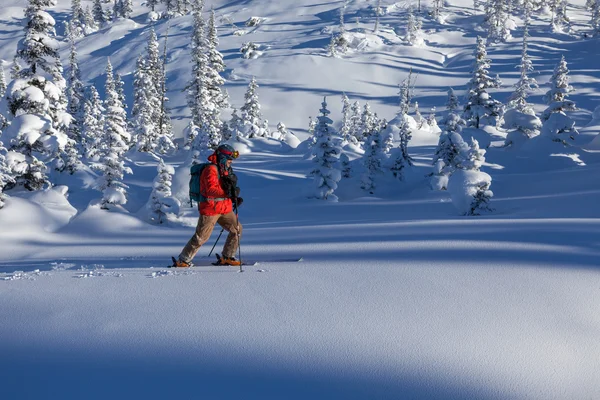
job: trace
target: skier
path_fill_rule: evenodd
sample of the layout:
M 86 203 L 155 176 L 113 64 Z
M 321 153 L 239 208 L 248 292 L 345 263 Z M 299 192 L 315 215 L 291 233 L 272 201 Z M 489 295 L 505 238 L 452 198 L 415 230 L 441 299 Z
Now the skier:
M 173 267 L 192 267 L 192 260 L 200 248 L 210 237 L 216 223 L 229 232 L 228 236 L 224 245 L 222 255 L 217 255 L 217 265 L 224 265 L 239 266 L 241 262 L 234 257 L 239 244 L 242 227 L 233 209 L 234 205 L 238 207 L 242 204 L 243 200 L 239 195 L 240 190 L 237 186 L 237 178 L 231 167 L 233 161 L 240 155 L 233 147 L 227 144 L 221 144 L 212 155 L 208 157 L 210 164 L 203 168 L 200 177 L 200 189 L 201 199 L 199 203 L 199 210 L 200 214 L 195 233 L 182 250 L 177 260 L 173 257 Z

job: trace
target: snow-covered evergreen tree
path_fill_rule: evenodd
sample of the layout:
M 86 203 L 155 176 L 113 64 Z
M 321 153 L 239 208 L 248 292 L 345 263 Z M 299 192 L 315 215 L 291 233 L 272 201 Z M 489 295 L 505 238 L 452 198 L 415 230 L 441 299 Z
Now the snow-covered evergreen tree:
M 377 124 L 375 119 L 373 113 L 370 108 L 370 104 L 367 102 L 364 107 L 361 115 L 360 124 L 360 142 L 365 141 L 369 135 L 370 135 Z
M 15 184 L 15 180 L 12 176 L 12 172 L 7 163 L 6 156 L 8 151 L 4 147 L 3 143 L 4 142 L 0 141 L 0 209 L 4 208 L 4 201 L 7 195 L 4 193 L 5 189 Z
M 107 17 L 105 12 L 103 8 L 101 0 L 93 0 L 94 2 L 93 3 L 92 14 L 96 23 L 100 27 L 107 21 Z
M 424 43 L 423 39 L 422 24 L 419 16 L 415 16 L 414 11 L 412 5 L 410 5 L 408 13 L 408 20 L 407 24 L 406 35 L 404 39 L 407 43 L 413 46 L 418 46 Z
M 487 39 L 488 43 L 506 42 L 511 36 L 510 30 L 508 27 L 508 22 L 510 13 L 509 10 L 510 5 L 509 1 L 503 0 L 488 0 L 485 6 L 486 19 L 488 26 L 488 34 Z
M 488 94 L 487 89 L 498 87 L 498 82 L 488 75 L 491 61 L 487 57 L 487 52 L 485 42 L 482 37 L 477 37 L 477 47 L 475 53 L 475 61 L 471 79 L 468 85 L 468 89 L 467 102 L 464 108 L 463 118 L 467 121 L 468 125 L 477 128 L 487 125 L 497 126 L 501 122 L 503 113 L 503 105 Z
M 130 18 L 132 13 L 133 13 L 133 4 L 132 0 L 119 0 L 122 4 L 120 8 L 121 16 L 124 18 Z
M 341 174 L 339 162 L 339 158 L 342 152 L 337 142 L 339 141 L 332 126 L 333 121 L 327 116 L 331 113 L 327 108 L 326 98 L 324 99 L 320 110 L 321 114 L 318 118 L 318 123 L 315 129 L 315 134 L 316 142 L 312 150 L 314 158 L 313 157 L 314 168 L 311 174 L 313 177 L 313 190 L 310 196 L 311 198 L 324 199 L 333 201 L 337 201 L 337 197 L 334 193 L 341 178 Z
M 511 130 L 508 134 L 506 140 L 506 146 L 512 146 L 523 142 L 527 139 L 538 135 L 542 125 L 540 119 L 536 117 L 533 108 L 528 104 L 526 99 L 533 90 L 538 87 L 536 80 L 527 75 L 534 70 L 532 62 L 527 52 L 528 24 L 529 17 L 526 14 L 526 22 L 523 39 L 523 46 L 520 64 L 517 66 L 520 70 L 520 80 L 515 84 L 516 89 L 510 98 L 508 105 L 509 109 L 504 116 L 505 128 Z M 526 10 L 527 14 L 530 12 Z
M 121 148 L 120 142 L 124 143 L 127 151 L 131 139 L 131 135 L 128 130 L 127 117 L 119 92 L 118 82 L 115 78 L 112 65 L 109 58 L 107 64 L 106 71 L 105 94 L 104 106 L 106 111 L 105 116 L 105 125 L 104 127 L 106 135 L 111 135 L 108 139 L 114 142 L 116 147 Z M 120 137 L 119 142 L 115 137 Z
M 256 82 L 256 79 L 253 77 L 245 94 L 245 104 L 240 109 L 242 113 L 241 117 L 244 123 L 245 129 L 245 137 L 253 138 L 261 136 L 261 115 L 260 110 L 261 108 L 257 92 L 259 86 Z
M 160 2 L 160 0 L 146 0 L 144 4 L 154 12 L 155 10 L 156 4 L 157 6 Z
M 84 86 L 81 79 L 75 44 L 75 37 L 71 35 L 70 40 L 69 73 L 67 79 L 67 88 L 68 112 L 73 118 L 68 130 L 69 137 L 77 143 L 81 144 L 81 135 L 84 116 L 84 103 L 85 99 Z
M 449 113 L 454 112 L 456 112 L 459 108 L 459 102 L 458 97 L 455 93 L 453 89 L 454 88 L 449 88 L 448 91 L 448 96 L 446 104 L 446 109 Z
M 417 125 L 417 129 L 422 129 L 424 125 L 424 119 L 420 111 L 419 107 L 418 102 L 415 101 L 414 104 L 414 113 L 415 117 L 414 118 Z
M 364 139 L 361 129 L 361 109 L 359 101 L 355 101 L 352 105 L 351 109 L 350 126 L 350 134 L 354 139 L 356 143 L 362 142 Z
M 191 56 L 192 64 L 192 78 L 187 87 L 188 95 L 188 104 L 191 110 L 193 123 L 197 129 L 198 134 L 192 148 L 195 153 L 194 157 L 198 157 L 200 152 L 207 152 L 214 145 L 220 143 L 220 130 L 216 121 L 214 105 L 211 100 L 206 73 L 208 66 L 208 60 L 205 50 L 208 46 L 205 31 L 205 22 L 202 14 L 204 5 L 204 0 L 199 0 L 194 7 L 193 13 L 192 52 Z
M 81 0 L 71 0 L 71 17 L 68 26 L 70 34 L 74 37 L 82 37 L 85 33 L 85 15 L 81 4 Z
M 279 122 L 277 125 L 277 129 L 276 138 L 283 141 L 287 137 L 288 133 L 286 125 L 282 122 Z
M 104 150 L 105 142 L 103 142 L 104 128 L 104 114 L 105 110 L 97 90 L 93 84 L 87 88 L 85 95 L 84 108 L 84 117 L 82 123 L 82 145 L 85 157 L 92 161 L 98 162 Z
M 18 185 L 22 185 L 29 190 L 39 190 L 47 183 L 45 162 L 59 160 L 66 147 L 72 143 L 64 132 L 71 121 L 71 117 L 67 112 L 67 101 L 65 93 L 66 84 L 62 74 L 63 70 L 58 51 L 59 45 L 55 38 L 55 21 L 43 8 L 55 5 L 55 0 L 30 0 L 25 12 L 26 19 L 25 36 L 20 40 L 15 58 L 15 65 L 19 66 L 14 72 L 15 78 L 8 87 L 6 95 L 2 101 L 6 101 L 12 123 L 4 132 L 6 143 L 10 143 L 10 150 L 21 154 L 23 158 L 20 168 L 15 177 Z
M 394 177 L 400 180 L 404 180 L 404 173 L 407 168 L 413 165 L 413 161 L 408 152 L 408 144 L 412 138 L 412 133 L 407 118 L 407 114 L 399 114 L 400 122 L 398 126 L 399 144 L 397 148 L 393 152 L 392 156 L 394 160 L 391 170 Z
M 0 64 L 0 98 L 4 97 L 5 93 L 6 95 L 7 84 L 4 69 Z
M 456 169 L 450 177 L 448 184 L 448 190 L 450 191 L 453 203 L 462 215 L 478 215 L 492 211 L 489 204 L 494 193 L 490 189 L 492 179 L 488 174 L 480 171 L 480 167 L 485 161 L 484 155 L 486 151 L 480 149 L 478 143 L 475 139 L 471 138 L 471 145 L 466 144 L 462 139 L 458 133 L 453 133 L 451 138 L 459 151 L 455 159 L 456 163 Z
M 157 167 L 158 173 L 153 183 L 153 189 L 147 207 L 150 212 L 150 221 L 162 224 L 168 222 L 168 214 L 179 214 L 180 202 L 172 196 L 171 188 L 172 184 L 172 178 L 175 172 L 174 168 L 170 165 L 166 165 L 161 158 Z
M 207 43 L 207 59 L 206 76 L 207 88 L 210 100 L 213 105 L 213 120 L 216 125 L 214 129 L 221 131 L 222 127 L 222 123 L 220 119 L 221 111 L 229 107 L 228 94 L 224 88 L 225 80 L 220 74 L 225 70 L 225 64 L 223 59 L 223 55 L 219 52 L 218 47 L 219 43 L 214 9 L 212 9 L 208 24 Z
M 160 61 L 161 64 L 158 72 L 159 74 L 156 88 L 158 93 L 160 104 L 157 123 L 158 135 L 158 144 L 156 149 L 158 153 L 164 155 L 176 150 L 177 150 L 177 146 L 174 141 L 173 127 L 171 122 L 170 111 L 168 106 L 167 87 L 166 88 L 167 73 L 166 69 L 167 59 L 168 28 L 167 30 L 163 50 L 163 55 Z
M 543 124 L 542 129 L 542 134 L 548 136 L 554 141 L 567 145 L 574 140 L 579 133 L 575 127 L 575 122 L 565 112 L 577 110 L 575 103 L 567 99 L 573 88 L 569 82 L 567 63 L 564 56 L 555 68 L 550 81 L 551 89 L 547 92 L 545 97 L 548 107 L 543 113 L 541 119 Z
M 548 4 L 550 9 L 552 13 L 552 18 L 551 25 L 553 32 L 566 33 L 570 33 L 572 30 L 571 23 L 570 19 L 567 14 L 568 0 L 549 0 Z
M 444 7 L 444 1 L 442 0 L 433 0 L 432 5 L 432 9 L 430 13 L 431 17 L 436 21 L 441 22 L 441 13 Z
M 130 140 L 130 135 L 127 129 L 126 114 L 118 94 L 112 66 L 109 59 L 108 61 L 106 71 L 105 93 L 106 97 L 104 103 L 106 111 L 103 141 L 105 144 L 105 148 L 100 160 L 99 166 L 103 173 L 97 184 L 97 188 L 104 193 L 101 203 L 101 208 L 106 209 L 110 209 L 114 205 L 122 205 L 127 202 L 126 191 L 127 186 L 122 181 L 125 173 L 132 173 L 131 169 L 124 165 L 124 155 L 128 148 L 128 144 Z
M 187 126 L 184 130 L 184 142 L 183 149 L 187 151 L 193 150 L 198 134 L 198 129 L 192 120 L 190 120 Z
M 361 176 L 361 188 L 373 195 L 376 188 L 376 184 L 375 180 L 377 176 L 383 174 L 382 163 L 384 157 L 382 149 L 380 130 L 378 126 L 372 125 L 364 142 L 364 151 L 363 160 L 364 172 Z
M 244 137 L 245 133 L 244 132 L 244 124 L 243 120 L 239 117 L 237 108 L 233 108 L 231 118 L 228 124 L 231 132 L 231 139 L 237 140 L 239 136 L 240 137 Z
M 533 78 L 529 77 L 529 73 L 533 72 L 534 68 L 531 58 L 528 54 L 528 43 L 527 41 L 529 36 L 527 23 L 525 26 L 522 44 L 521 63 L 517 66 L 520 70 L 520 76 L 519 80 L 515 85 L 516 89 L 509 100 L 508 106 L 517 110 L 523 113 L 531 114 L 533 111 L 532 107 L 528 104 L 526 99 L 533 90 L 538 87 L 537 81 Z
M 352 141 L 350 140 L 352 126 L 351 125 L 351 105 L 348 96 L 344 93 L 342 96 L 342 119 L 340 131 L 341 136 L 343 141 Z
M 432 160 L 433 168 L 431 183 L 432 190 L 447 190 L 449 176 L 453 173 L 458 163 L 457 158 L 460 152 L 460 145 L 465 142 L 460 135 L 464 122 L 456 113 L 450 112 L 447 117 L 447 122 L 445 125 L 445 129 L 441 134 Z
M 132 119 L 131 123 L 133 131 L 137 141 L 137 150 L 143 152 L 153 152 L 158 142 L 158 129 L 155 118 L 156 111 L 160 109 L 160 102 L 156 88 L 152 69 L 148 67 L 147 59 L 141 55 L 137 61 L 134 76 L 134 100 L 132 112 Z

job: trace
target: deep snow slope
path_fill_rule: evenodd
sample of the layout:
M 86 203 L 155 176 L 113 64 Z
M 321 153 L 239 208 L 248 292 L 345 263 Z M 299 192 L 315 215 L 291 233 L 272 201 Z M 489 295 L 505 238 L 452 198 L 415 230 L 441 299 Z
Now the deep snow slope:
M 547 15 L 534 18 L 530 48 L 542 88 L 530 99 L 541 112 L 545 83 L 561 54 L 566 56 L 576 91 L 571 98 L 581 107 L 575 115 L 585 134 L 578 140 L 590 150 L 572 149 L 582 163 L 566 156 L 488 149 L 485 171 L 493 177 L 494 213 L 480 217 L 458 217 L 447 193 L 430 191 L 427 176 L 437 136 L 424 132 L 416 133 L 410 148 L 416 164 L 404 183 L 382 175 L 375 196 L 360 190 L 359 176 L 340 182 L 338 203 L 307 200 L 304 194 L 312 164 L 303 153 L 271 140 L 255 139 L 235 165 L 245 201 L 239 216 L 244 228 L 241 257 L 263 261 L 238 273 L 236 268 L 199 267 L 187 271 L 164 268 L 191 236 L 198 212 L 185 206 L 180 220 L 166 226 L 153 226 L 142 219 L 157 161 L 139 154 L 130 162 L 135 174 L 126 177 L 129 201 L 123 212 L 106 212 L 87 205 L 101 195 L 91 188 L 93 173 L 60 178 L 61 185 L 42 193 L 12 193 L 0 215 L 0 372 L 3 398 L 113 399 L 118 398 L 299 399 L 400 399 L 404 398 L 543 399 L 600 398 L 600 315 L 599 296 L 600 222 L 598 218 L 600 160 L 593 117 L 600 75 L 595 64 L 597 40 L 550 33 Z M 398 85 L 412 67 L 417 79 L 415 94 L 423 112 L 434 106 L 442 111 L 448 85 L 460 92 L 468 80 L 475 36 L 483 32 L 481 11 L 473 15 L 471 0 L 451 0 L 445 26 L 426 19 L 426 45 L 417 49 L 401 44 L 406 2 L 381 1 L 386 10 L 379 35 L 372 35 L 375 1 L 349 1 L 346 21 L 357 45 L 350 55 L 335 60 L 324 55 L 341 2 L 243 0 L 210 2 L 221 19 L 220 37 L 228 68 L 228 89 L 233 105 L 240 107 L 249 78 L 256 75 L 264 114 L 273 127 L 281 120 L 303 139 L 309 116 L 315 116 L 325 94 L 338 121 L 342 91 L 363 104 L 368 100 L 381 117 L 392 119 L 396 110 Z M 135 59 L 144 48 L 148 30 L 147 9 L 136 1 L 133 19 L 116 22 L 78 42 L 83 78 L 102 87 L 106 56 L 123 76 L 130 94 Z M 160 38 L 169 28 L 169 94 L 178 136 L 189 116 L 183 91 L 191 69 L 188 59 L 191 16 L 155 22 Z M 506 86 L 493 95 L 504 101 L 516 79 L 521 31 L 516 30 L 512 41 L 491 47 L 492 73 L 499 73 Z M 18 24 L 24 0 L 18 0 L 0 10 L 0 56 L 7 71 L 22 30 Z M 263 55 L 246 61 L 238 51 L 242 43 L 251 40 L 262 45 Z M 579 0 L 570 9 L 576 31 L 583 32 L 588 16 Z M 166 160 L 179 169 L 179 192 L 186 187 L 185 153 Z M 51 11 L 59 23 L 66 18 L 70 2 L 63 0 Z M 267 18 L 258 28 L 243 25 L 251 16 Z M 209 246 L 203 247 L 196 260 L 206 265 Z M 302 255 L 304 262 L 289 262 Z

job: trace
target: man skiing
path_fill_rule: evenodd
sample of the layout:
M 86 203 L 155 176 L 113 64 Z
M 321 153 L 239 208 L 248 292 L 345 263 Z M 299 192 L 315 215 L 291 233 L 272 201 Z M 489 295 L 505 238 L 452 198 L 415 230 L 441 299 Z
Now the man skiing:
M 240 155 L 233 147 L 227 144 L 221 144 L 209 158 L 210 164 L 203 168 L 200 177 L 200 193 L 199 210 L 200 214 L 195 233 L 182 250 L 177 260 L 173 257 L 173 267 L 192 267 L 192 260 L 200 248 L 210 237 L 216 223 L 229 232 L 221 256 L 217 255 L 217 265 L 224 265 L 239 266 L 241 262 L 234 257 L 238 248 L 242 227 L 238 220 L 237 215 L 233 211 L 234 204 L 238 208 L 244 200 L 239 195 L 240 190 L 237 186 L 237 178 L 231 167 L 232 161 Z

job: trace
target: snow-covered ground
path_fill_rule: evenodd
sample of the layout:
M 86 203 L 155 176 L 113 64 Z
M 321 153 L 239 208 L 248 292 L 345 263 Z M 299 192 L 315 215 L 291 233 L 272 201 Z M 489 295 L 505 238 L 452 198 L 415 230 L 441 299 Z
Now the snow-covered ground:
M 596 62 L 598 40 L 551 33 L 548 16 L 536 15 L 531 28 L 530 48 L 541 89 L 529 99 L 539 113 L 545 108 L 542 97 L 555 64 L 566 55 L 575 92 L 571 96 L 580 109 L 573 114 L 581 133 L 573 150 L 552 153 L 488 148 L 484 170 L 492 176 L 493 214 L 468 218 L 457 215 L 447 192 L 434 192 L 428 186 L 432 155 L 439 137 L 429 132 L 417 132 L 408 146 L 416 164 L 404 183 L 382 175 L 373 196 L 361 191 L 359 177 L 342 180 L 336 192 L 340 202 L 309 200 L 305 195 L 311 165 L 301 144 L 296 150 L 271 139 L 255 139 L 234 165 L 245 201 L 239 212 L 244 232 L 241 257 L 261 261 L 239 273 L 236 268 L 200 267 L 184 271 L 165 268 L 193 233 L 198 211 L 185 206 L 181 217 L 167 226 L 150 225 L 143 216 L 156 172 L 155 159 L 138 154 L 129 164 L 134 173 L 126 177 L 129 200 L 122 211 L 106 211 L 87 206 L 102 195 L 91 188 L 90 172 L 60 178 L 53 190 L 34 193 L 12 192 L 0 214 L 0 392 L 5 399 L 74 398 L 348 399 L 453 398 L 494 399 L 600 399 L 600 211 L 600 152 L 597 107 L 600 77 Z M 220 49 L 227 63 L 228 89 L 233 105 L 240 107 L 250 77 L 256 76 L 263 113 L 274 129 L 279 120 L 304 140 L 309 116 L 316 116 L 326 94 L 334 121 L 340 121 L 341 94 L 370 105 L 382 118 L 393 119 L 398 107 L 398 86 L 412 68 L 416 76 L 415 98 L 426 116 L 431 106 L 443 110 L 449 85 L 462 92 L 468 80 L 476 36 L 485 34 L 481 10 L 474 16 L 470 0 L 450 0 L 444 25 L 425 19 L 425 45 L 417 47 L 406 46 L 397 35 L 405 25 L 405 2 L 381 1 L 386 10 L 378 35 L 372 34 L 375 1 L 349 1 L 346 20 L 356 47 L 340 59 L 325 57 L 331 28 L 336 29 L 340 2 L 242 0 L 211 2 L 220 18 Z M 121 20 L 77 42 L 83 80 L 102 86 L 107 56 L 123 78 L 130 95 L 136 58 L 146 45 L 148 9 L 135 1 L 133 20 Z M 160 39 L 169 28 L 168 89 L 178 138 L 190 115 L 183 92 L 190 75 L 189 51 L 190 15 L 154 23 Z M 500 75 L 505 85 L 493 94 L 505 102 L 518 76 L 521 31 L 516 29 L 510 42 L 490 47 L 491 73 Z M 7 70 L 23 30 L 20 21 L 25 0 L 18 0 L 0 10 L 0 56 Z M 576 32 L 589 31 L 585 0 L 578 0 L 569 8 Z M 180 195 L 187 190 L 185 153 L 165 160 L 179 170 L 175 189 Z M 249 39 L 261 45 L 262 56 L 244 60 L 238 48 Z M 50 11 L 59 24 L 68 17 L 70 1 L 62 0 Z M 203 262 L 219 233 L 217 229 L 195 261 Z M 257 28 L 243 25 L 252 16 L 266 18 Z M 69 50 L 65 44 L 62 61 L 66 64 Z

